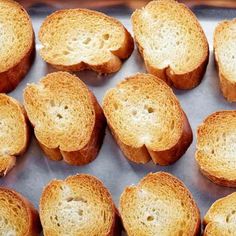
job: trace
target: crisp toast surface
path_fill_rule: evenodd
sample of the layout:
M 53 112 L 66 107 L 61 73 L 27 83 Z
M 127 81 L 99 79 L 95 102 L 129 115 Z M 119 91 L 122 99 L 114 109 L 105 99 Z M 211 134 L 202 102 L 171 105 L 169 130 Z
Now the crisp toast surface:
M 69 164 L 74 165 L 79 165 L 86 164 L 95 159 L 102 143 L 105 130 L 106 122 L 102 110 L 95 97 L 83 82 L 77 77 L 67 72 L 54 72 L 46 76 L 37 84 L 29 84 L 24 91 L 24 105 L 30 121 L 34 128 L 35 135 L 41 147 L 47 156 L 53 160 L 63 160 Z
M 214 202 L 206 214 L 204 218 L 204 225 L 206 225 L 205 231 L 204 232 L 204 236 L 234 236 L 236 232 L 236 193 L 232 193 L 232 194 L 217 200 L 218 201 Z
M 20 194 L 11 189 L 0 187 L 0 235 L 5 236 L 12 236 L 10 235 L 19 236 L 39 236 L 41 230 L 41 226 L 38 213 L 32 204 L 24 197 Z
M 145 163 L 152 159 L 156 164 L 165 165 L 171 164 L 182 156 L 192 142 L 192 131 L 186 116 L 172 90 L 164 81 L 152 75 L 139 73 L 125 79 L 114 88 L 109 90 L 105 95 L 103 102 L 103 110 L 112 133 L 124 154 L 130 160 L 139 163 Z
M 121 227 L 118 227 L 120 223 L 118 215 L 114 204 L 112 200 L 111 195 L 101 181 L 91 175 L 79 174 L 80 175 L 71 176 L 64 180 L 53 180 L 45 187 L 40 200 L 40 217 L 43 228 L 44 236 L 59 236 L 63 235 L 72 236 L 99 236 L 117 236 L 121 234 Z
M 0 0 L 0 29 L 1 33 L 0 46 L 0 92 L 4 93 L 12 91 L 19 83 L 24 77 L 30 68 L 33 61 L 35 50 L 34 34 L 32 26 L 29 15 L 27 13 L 20 4 L 14 1 L 10 0 Z
M 224 21 L 220 22 L 217 26 L 214 33 L 214 49 L 215 59 L 218 69 L 220 80 L 220 84 L 222 92 L 224 96 L 228 101 L 232 102 L 236 102 L 236 47 L 235 43 L 236 37 L 236 19 L 232 19 L 234 20 Z
M 118 71 L 122 64 L 122 60 L 128 58 L 132 53 L 134 45 L 132 37 L 122 24 L 116 19 L 99 12 L 85 9 L 68 9 L 58 11 L 47 17 L 40 28 L 39 37 L 43 47 L 40 51 L 40 53 L 44 60 L 54 66 L 62 70 L 75 71 L 90 69 L 102 73 L 110 73 Z
M 190 89 L 198 85 L 201 81 L 206 69 L 208 63 L 209 53 L 207 39 L 195 15 L 185 5 L 173 0 L 158 0 L 149 2 L 144 8 L 136 10 L 132 15 L 132 22 L 135 40 L 145 63 L 147 71 L 152 74 L 157 76 L 167 82 L 168 84 L 180 89 Z
M 0 93 L 0 152 L 0 175 L 3 176 L 5 175 L 12 169 L 16 162 L 16 158 L 24 153 L 28 145 L 29 141 L 29 129 L 28 122 L 26 116 L 25 111 L 18 101 L 11 97 Z
M 130 236 L 134 236 L 138 235 L 147 236 L 159 235 L 164 236 L 178 236 L 182 235 L 195 236 L 200 232 L 200 216 L 198 208 L 191 195 L 191 194 L 180 180 L 170 174 L 163 172 L 158 172 L 156 173 L 151 173 L 146 176 L 135 186 L 127 187 L 122 194 L 120 200 L 120 211 L 123 223 L 127 233 Z

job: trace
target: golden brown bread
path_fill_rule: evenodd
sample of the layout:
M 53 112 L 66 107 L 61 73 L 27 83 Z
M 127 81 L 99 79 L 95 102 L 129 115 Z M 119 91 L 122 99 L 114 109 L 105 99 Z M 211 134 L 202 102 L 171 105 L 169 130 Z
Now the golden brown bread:
M 40 53 L 44 60 L 58 69 L 72 71 L 78 71 L 86 69 L 90 69 L 100 73 L 110 73 L 118 71 L 121 67 L 122 61 L 130 56 L 133 50 L 134 45 L 132 37 L 122 24 L 116 19 L 99 12 L 85 9 L 68 9 L 54 12 L 54 13 L 47 17 L 40 28 L 39 39 L 43 47 L 40 51 Z
M 22 6 L 16 2 L 11 0 L 0 0 L 0 29 L 1 33 L 0 46 L 0 53 L 1 57 L 0 64 L 0 92 L 6 93 L 12 91 L 19 83 L 24 77 L 28 71 L 34 59 L 35 49 L 34 34 L 31 22 L 29 16 Z
M 214 49 L 215 59 L 218 69 L 220 80 L 220 84 L 222 92 L 224 96 L 228 101 L 232 102 L 236 102 L 236 48 L 235 44 L 236 32 L 236 19 L 232 19 L 234 20 L 224 21 L 220 22 L 217 26 L 214 33 Z
M 25 151 L 28 145 L 29 141 L 29 135 L 30 135 L 28 123 L 25 112 L 23 108 L 18 101 L 11 97 L 0 93 L 0 175 L 3 176 L 7 174 L 12 168 L 15 164 L 16 160 L 16 157 L 22 155 Z
M 192 141 L 192 131 L 187 118 L 171 88 L 162 80 L 152 75 L 139 73 L 129 77 L 114 88 L 109 90 L 106 94 L 103 101 L 103 110 L 112 133 L 124 154 L 128 159 L 137 163 L 145 163 L 152 159 L 154 163 L 162 165 L 167 165 L 172 163 L 179 159 L 186 151 Z
M 39 236 L 41 230 L 41 226 L 38 213 L 32 204 L 24 197 L 20 194 L 8 188 L 0 187 L 0 235 L 5 236 Z
M 136 235 L 149 236 L 157 235 L 164 236 L 197 236 L 200 232 L 200 214 L 197 206 L 191 194 L 182 182 L 170 174 L 163 172 L 158 172 L 156 173 L 151 173 L 146 176 L 135 186 L 127 187 L 122 194 L 120 200 L 120 211 L 122 220 L 128 236 L 138 236 Z
M 135 40 L 139 50 L 143 58 L 148 72 L 162 79 L 170 85 L 172 85 L 180 89 L 190 89 L 198 85 L 201 81 L 206 69 L 208 63 L 209 53 L 207 39 L 196 17 L 185 5 L 173 0 L 158 0 L 149 2 L 144 8 L 136 10 L 132 15 L 132 22 Z
M 71 176 L 64 180 L 53 180 L 45 187 L 40 200 L 40 217 L 43 228 L 44 236 L 60 236 L 64 235 L 71 236 L 117 236 L 121 235 L 121 224 L 119 216 L 112 199 L 111 195 L 101 181 L 91 175 L 83 174 L 77 174 L 79 175 Z
M 205 119 L 202 124 L 198 127 L 197 134 L 197 148 L 195 156 L 201 170 L 203 174 L 207 177 L 212 181 L 220 185 L 231 187 L 236 187 L 236 121 L 236 111 L 220 111 L 212 114 Z
M 35 135 L 41 147 L 47 156 L 53 160 L 63 160 L 69 164 L 74 165 L 81 165 L 89 163 L 96 158 L 103 140 L 106 123 L 102 110 L 95 97 L 83 82 L 77 77 L 66 72 L 54 72 L 46 76 L 37 84 L 30 84 L 25 88 L 24 95 L 24 104 L 28 117 L 34 128 Z
M 204 222 L 203 222 L 206 227 L 204 232 L 204 236 L 235 236 L 236 234 L 236 193 L 233 193 L 229 195 L 218 200 L 212 204 L 212 205 L 206 214 L 204 218 Z

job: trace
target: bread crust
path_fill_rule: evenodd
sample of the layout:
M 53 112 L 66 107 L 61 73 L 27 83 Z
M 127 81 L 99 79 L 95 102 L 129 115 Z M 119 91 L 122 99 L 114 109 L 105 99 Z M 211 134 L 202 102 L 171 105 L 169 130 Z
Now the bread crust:
M 166 68 L 161 69 L 157 67 L 150 62 L 145 54 L 144 49 L 141 45 L 136 35 L 134 30 L 134 38 L 139 51 L 144 61 L 146 68 L 147 72 L 156 76 L 160 78 L 166 82 L 169 86 L 173 86 L 178 89 L 181 89 L 186 90 L 194 88 L 200 84 L 202 80 L 206 70 L 208 64 L 209 58 L 209 47 L 207 41 L 207 39 L 200 25 L 200 23 L 198 28 L 204 37 L 207 46 L 205 49 L 206 53 L 207 52 L 205 57 L 203 58 L 201 63 L 194 69 L 192 71 L 188 71 L 184 73 L 175 73 L 173 69 L 169 66 L 165 67 Z M 192 11 L 183 4 L 179 3 L 186 10 L 197 20 L 196 16 L 194 15 Z M 135 11 L 132 15 L 132 19 L 133 29 L 134 25 Z M 176 2 L 172 0 L 169 0 L 165 2 L 168 4 L 171 2 Z
M 215 63 L 220 81 L 220 88 L 224 97 L 230 102 L 236 102 L 236 80 L 234 81 L 229 78 L 228 77 L 223 71 L 224 65 L 221 65 L 219 57 L 217 52 L 218 48 L 217 44 L 218 38 L 218 34 L 224 34 L 223 29 L 220 28 L 223 26 L 229 26 L 230 23 L 232 23 L 236 25 L 236 19 L 234 19 L 230 21 L 223 21 L 219 23 L 215 30 L 214 35 L 214 55 Z
M 203 175 L 207 177 L 208 179 L 214 183 L 222 186 L 231 187 L 236 187 L 236 179 L 234 178 L 227 178 L 223 176 L 223 173 L 220 173 L 218 169 L 218 171 L 213 171 L 209 170 L 206 165 L 202 164 L 201 160 L 205 158 L 205 156 L 197 149 L 197 150 L 195 154 L 195 158 L 198 164 L 199 168 Z M 209 125 L 210 120 L 215 119 L 214 122 L 217 126 L 218 124 L 217 116 L 229 113 L 234 114 L 236 114 L 236 111 L 230 111 L 224 110 L 226 111 L 219 111 L 212 114 L 205 118 L 201 125 L 198 127 L 197 132 L 197 139 L 200 139 L 201 135 L 201 132 L 208 123 Z M 208 163 L 213 166 L 218 164 L 215 163 Z M 226 168 L 228 167 L 223 167 Z
M 67 164 L 80 166 L 78 165 L 84 165 L 89 163 L 93 161 L 96 157 L 97 156 L 103 142 L 103 140 L 105 133 L 106 124 L 106 120 L 101 107 L 100 106 L 96 98 L 90 90 L 88 88 L 88 95 L 90 99 L 91 103 L 91 107 L 92 106 L 94 110 L 95 118 L 93 129 L 89 139 L 86 145 L 79 150 L 67 151 L 60 149 L 59 147 L 55 148 L 51 148 L 44 143 L 42 143 L 38 138 L 37 140 L 41 148 L 45 154 L 48 158 L 55 161 L 59 161 L 64 160 Z M 27 98 L 24 95 L 25 104 Z M 67 73 L 65 72 L 55 72 L 58 73 Z M 33 126 L 34 128 L 34 124 L 31 122 Z
M 125 202 L 129 202 L 128 201 L 132 202 L 133 200 L 131 197 L 133 192 L 137 191 L 137 193 L 142 193 L 142 189 L 145 194 L 155 195 L 155 190 L 153 186 L 157 184 L 157 180 L 158 181 L 164 185 L 165 184 L 171 187 L 175 187 L 175 189 L 177 185 L 178 187 L 179 194 L 186 194 L 188 197 L 189 202 L 190 200 L 191 209 L 187 209 L 190 211 L 191 210 L 191 214 L 194 214 L 197 220 L 195 224 L 194 228 L 192 232 L 183 232 L 182 231 L 183 235 L 199 236 L 201 231 L 201 223 L 200 212 L 197 205 L 194 200 L 190 192 L 186 187 L 182 181 L 181 181 L 176 177 L 168 173 L 164 172 L 158 172 L 154 173 L 150 173 L 140 180 L 140 182 L 135 186 L 126 187 L 126 188 L 121 195 L 120 200 L 120 211 L 124 226 L 126 229 L 128 235 L 129 233 L 129 229 L 130 223 L 129 225 L 126 218 L 125 220 Z M 144 232 L 140 231 L 131 235 L 143 235 Z M 150 232 L 145 232 L 146 234 L 144 235 L 150 235 Z M 141 199 L 139 204 L 144 204 Z M 149 183 L 149 187 L 147 187 L 147 183 Z M 158 201 L 158 197 L 157 196 L 156 201 Z M 163 227 L 167 227 L 164 224 Z M 143 189 L 143 185 L 145 186 Z M 138 224 L 138 219 L 137 222 Z
M 148 162 L 152 159 L 155 164 L 163 165 L 161 166 L 169 165 L 177 161 L 186 151 L 192 142 L 193 138 L 192 130 L 186 115 L 179 104 L 178 105 L 179 109 L 182 113 L 182 118 L 183 126 L 182 133 L 179 139 L 176 144 L 174 144 L 171 148 L 159 151 L 153 150 L 145 145 L 137 148 L 137 147 L 125 144 L 117 135 L 112 123 L 109 120 L 109 116 L 105 113 L 107 117 L 107 122 L 112 134 L 124 155 L 129 160 L 140 164 L 144 164 Z M 106 105 L 104 101 L 103 110 Z M 126 79 L 127 80 L 130 78 Z
M 30 41 L 31 46 L 29 49 L 16 64 L 7 70 L 5 71 L 0 72 L 0 93 L 8 93 L 15 89 L 17 86 L 23 79 L 30 69 L 35 57 L 35 37 L 33 32 L 31 43 Z M 32 28 L 32 25 L 30 19 L 27 12 L 26 11 L 20 4 L 15 2 L 19 7 L 27 16 Z M 33 27 L 32 30 L 33 31 Z
M 106 200 L 111 202 L 112 204 L 113 218 L 112 223 L 110 227 L 109 232 L 105 235 L 103 236 L 120 236 L 123 228 L 121 220 L 120 215 L 114 204 L 110 193 L 108 190 L 101 181 L 97 178 L 91 175 L 87 174 L 76 174 L 78 175 L 68 177 L 63 181 L 61 182 L 66 183 L 67 183 L 72 180 L 77 182 L 79 181 L 83 181 L 87 183 L 88 183 L 88 181 L 96 182 L 97 188 L 100 188 L 101 193 L 107 198 Z M 53 191 L 53 186 L 51 185 L 54 181 L 54 186 L 58 180 L 54 180 L 50 182 L 49 182 L 45 188 L 44 189 L 42 195 L 40 199 L 40 207 L 39 205 L 40 211 L 40 216 L 43 227 L 44 227 L 44 223 L 43 222 L 45 221 L 43 217 L 43 206 L 48 199 L 45 195 L 48 191 Z M 51 232 L 51 230 L 45 229 L 44 230 L 44 234 L 45 236 L 58 235 L 57 232 Z M 92 194 L 90 198 L 93 198 Z
M 0 156 L 0 177 L 2 177 L 4 176 L 15 166 L 17 157 L 23 155 L 27 149 L 29 145 L 31 133 L 30 126 L 26 113 L 23 107 L 18 101 L 11 97 L 6 95 L 7 94 L 1 94 L 0 92 L 0 97 L 4 97 L 9 100 L 9 103 L 12 103 L 17 107 L 20 111 L 24 126 L 25 134 L 24 132 L 25 137 L 19 137 L 17 138 L 22 138 L 25 140 L 24 144 L 19 152 L 11 155 L 8 155 Z M 17 137 L 12 137 L 13 139 Z M 10 107 L 11 104 L 9 104 Z
M 27 212 L 27 216 L 21 216 L 23 217 L 27 217 L 27 227 L 28 229 L 23 236 L 39 236 L 40 233 L 42 229 L 39 217 L 38 211 L 36 210 L 31 202 L 23 196 L 17 192 L 11 189 L 3 187 L 0 187 L 0 195 L 2 191 L 3 192 L 4 192 L 11 195 L 12 197 L 13 195 L 15 199 L 10 199 L 13 201 L 15 200 L 21 203 L 21 207 L 25 208 Z
M 73 71 L 73 72 L 77 71 L 86 70 L 86 69 L 96 71 L 96 72 L 104 74 L 116 72 L 121 68 L 122 64 L 122 60 L 124 60 L 128 58 L 132 53 L 134 48 L 134 44 L 133 39 L 131 35 L 123 25 L 116 19 L 112 17 L 106 15 L 100 12 L 95 11 L 87 9 L 83 9 L 77 8 L 78 9 L 74 9 L 60 10 L 55 12 L 47 17 L 43 23 L 40 29 L 39 35 L 39 39 L 42 43 L 42 32 L 44 27 L 47 27 L 47 25 L 51 18 L 59 16 L 62 13 L 64 13 L 68 11 L 76 11 L 89 14 L 92 15 L 94 14 L 99 17 L 99 16 L 104 18 L 105 17 L 107 18 L 116 25 L 118 25 L 123 29 L 125 36 L 124 40 L 121 45 L 121 47 L 116 50 L 110 50 L 111 54 L 111 59 L 103 63 L 97 63 L 91 64 L 80 61 L 79 63 L 71 65 L 56 64 L 51 61 L 45 59 L 43 54 L 44 53 L 40 52 L 41 55 L 47 63 L 51 64 L 51 65 L 59 70 L 69 71 Z

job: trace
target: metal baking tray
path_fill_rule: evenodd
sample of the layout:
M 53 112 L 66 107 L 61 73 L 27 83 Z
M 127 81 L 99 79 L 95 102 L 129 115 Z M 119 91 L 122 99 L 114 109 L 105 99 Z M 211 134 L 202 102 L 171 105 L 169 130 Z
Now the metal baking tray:
M 103 181 L 106 186 L 110 191 L 117 206 L 119 203 L 119 197 L 126 186 L 135 184 L 144 176 L 150 172 L 165 171 L 171 173 L 181 179 L 190 190 L 200 209 L 202 217 L 215 200 L 233 192 L 232 188 L 221 187 L 216 185 L 211 182 L 200 173 L 194 157 L 196 144 L 196 128 L 201 123 L 204 118 L 213 112 L 224 109 L 228 110 L 236 109 L 236 104 L 228 103 L 220 93 L 218 76 L 215 68 L 213 56 L 212 45 L 213 31 L 218 21 L 225 19 L 230 19 L 236 17 L 236 1 L 185 1 L 197 16 L 208 39 L 210 47 L 210 58 L 206 73 L 202 82 L 199 86 L 192 90 L 186 91 L 174 90 L 179 100 L 189 119 L 194 135 L 193 143 L 183 157 L 174 164 L 166 167 L 157 166 L 150 162 L 145 165 L 141 165 L 130 162 L 124 157 L 107 129 L 103 145 L 96 160 L 89 164 L 81 167 L 70 166 L 62 162 L 51 161 L 45 158 L 36 141 L 33 135 L 28 149 L 24 156 L 18 158 L 16 166 L 10 171 L 6 177 L 0 179 L 0 185 L 11 187 L 24 195 L 32 201 L 37 208 L 43 187 L 51 180 L 55 178 L 62 179 L 68 176 L 78 173 L 88 173 L 96 176 Z M 36 42 L 37 54 L 33 66 L 26 77 L 10 95 L 22 102 L 22 92 L 27 83 L 37 82 L 42 77 L 48 73 L 55 70 L 46 64 L 41 58 L 38 53 L 40 46 L 37 36 L 40 25 L 46 16 L 56 10 L 63 8 L 70 8 L 81 7 L 93 9 L 101 11 L 111 16 L 118 18 L 126 27 L 132 33 L 130 17 L 135 8 L 140 8 L 149 1 L 118 1 L 106 0 L 100 1 L 96 0 L 86 1 L 67 0 L 67 1 L 52 0 L 44 1 L 25 1 L 23 0 L 19 2 L 27 9 L 31 17 L 36 37 Z M 125 61 L 120 71 L 111 75 L 103 76 L 98 76 L 95 72 L 87 71 L 79 72 L 78 76 L 90 87 L 101 104 L 105 92 L 127 76 L 140 72 L 145 72 L 143 61 L 135 48 L 133 53 L 129 59 Z

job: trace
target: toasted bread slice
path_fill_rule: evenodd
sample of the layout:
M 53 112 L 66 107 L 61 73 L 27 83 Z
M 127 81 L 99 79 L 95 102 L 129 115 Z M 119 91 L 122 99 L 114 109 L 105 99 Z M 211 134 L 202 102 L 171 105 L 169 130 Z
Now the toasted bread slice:
M 203 221 L 206 226 L 204 233 L 204 236 L 235 236 L 236 234 L 236 223 L 235 225 L 236 219 L 236 192 L 231 194 L 216 201 L 210 208 L 206 214 Z
M 86 69 L 90 69 L 102 73 L 110 73 L 118 71 L 122 64 L 121 60 L 129 57 L 133 50 L 134 45 L 132 37 L 122 24 L 117 20 L 102 13 L 85 9 L 68 9 L 58 11 L 47 17 L 40 28 L 39 37 L 43 47 L 40 51 L 40 53 L 44 60 L 53 66 L 62 70 L 74 71 L 78 71 Z
M 47 185 L 42 194 L 40 201 L 40 217 L 43 228 L 44 236 L 59 236 L 63 235 L 72 236 L 84 236 L 82 235 L 91 236 L 99 235 L 110 236 L 117 236 L 121 234 L 121 222 L 114 204 L 111 195 L 101 181 L 91 175 L 81 174 L 79 175 L 71 176 L 64 180 L 53 180 Z
M 0 48 L 0 92 L 4 92 L 4 93 L 12 91 L 19 83 L 24 77 L 28 71 L 33 61 L 35 49 L 34 34 L 31 22 L 29 17 L 27 13 L 20 4 L 11 0 L 1 0 L 0 3 L 0 33 L 1 31 Z
M 186 116 L 170 87 L 160 79 L 149 74 L 143 74 L 139 73 L 129 77 L 114 88 L 108 91 L 105 96 L 103 102 L 103 109 L 110 128 L 116 140 L 124 154 L 128 159 L 137 163 L 147 163 L 151 158 L 155 164 L 166 165 L 173 163 L 183 155 L 192 141 L 192 131 Z
M 236 46 L 235 42 L 236 38 L 236 19 L 232 19 L 234 20 L 220 22 L 216 28 L 214 34 L 214 46 L 215 60 L 218 68 L 220 80 L 220 84 L 222 92 L 224 96 L 228 101 L 232 102 L 236 102 Z
M 41 230 L 41 226 L 38 213 L 32 204 L 24 197 L 20 194 L 10 189 L 0 187 L 0 235 L 5 236 L 39 236 Z
M 198 163 L 201 171 L 205 175 L 212 181 L 218 184 L 225 186 L 232 187 L 236 187 L 236 125 L 236 111 L 220 111 L 212 114 L 205 119 L 202 124 L 198 127 L 197 134 L 197 150 L 195 156 Z
M 191 89 L 199 84 L 204 74 L 208 63 L 209 53 L 207 40 L 203 31 L 195 15 L 184 5 L 172 0 L 158 0 L 156 1 L 152 1 L 143 8 L 134 12 L 132 16 L 132 22 L 136 43 L 143 58 L 148 72 L 166 81 L 168 84 L 180 89 Z
M 72 165 L 81 165 L 86 164 L 95 159 L 102 143 L 105 130 L 106 122 L 102 110 L 95 97 L 83 82 L 77 77 L 66 72 L 54 72 L 44 77 L 39 84 L 29 84 L 24 91 L 24 103 L 28 117 L 34 128 L 35 135 L 41 147 L 47 156 L 53 160 L 63 160 Z
M 10 169 L 14 166 L 16 161 L 16 157 L 24 153 L 28 145 L 29 141 L 29 128 L 28 123 L 25 112 L 22 106 L 15 99 L 8 96 L 4 94 L 0 94 L 0 176 L 3 176 L 7 174 Z
M 137 186 L 127 187 L 122 194 L 120 200 L 120 211 L 122 220 L 125 228 L 129 236 L 138 236 L 136 235 L 149 236 L 157 235 L 166 236 L 177 236 L 184 235 L 193 236 L 198 235 L 200 228 L 200 214 L 198 208 L 193 199 L 191 194 L 182 182 L 175 177 L 165 172 L 159 172 L 155 173 L 150 173 L 141 180 Z

